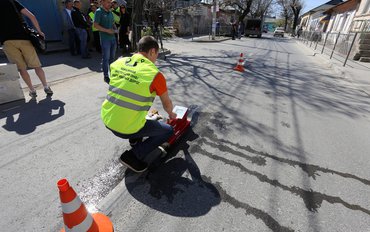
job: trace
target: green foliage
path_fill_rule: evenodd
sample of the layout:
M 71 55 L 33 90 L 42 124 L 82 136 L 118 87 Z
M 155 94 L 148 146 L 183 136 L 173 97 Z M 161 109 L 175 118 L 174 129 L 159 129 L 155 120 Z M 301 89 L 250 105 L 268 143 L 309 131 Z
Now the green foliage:
M 141 32 L 142 36 L 152 36 L 153 34 L 151 27 L 146 27 L 142 29 L 142 34 Z
M 277 27 L 284 27 L 285 21 L 284 19 L 277 19 L 279 20 L 275 20 L 277 21 L 275 22 Z
M 165 38 L 168 38 L 173 37 L 174 34 L 172 30 L 171 32 L 168 28 L 164 28 L 162 36 Z
M 169 38 L 173 37 L 174 34 L 173 31 L 172 31 L 167 28 L 163 28 L 162 34 L 163 38 Z M 147 27 L 143 28 L 141 32 L 142 32 L 142 36 L 148 36 L 146 35 L 154 36 L 153 31 L 151 27 Z

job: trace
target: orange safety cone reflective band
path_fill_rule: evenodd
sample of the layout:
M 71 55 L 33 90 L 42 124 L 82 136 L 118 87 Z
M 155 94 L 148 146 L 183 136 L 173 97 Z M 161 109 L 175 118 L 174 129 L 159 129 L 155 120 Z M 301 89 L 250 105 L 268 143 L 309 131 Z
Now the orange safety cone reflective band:
M 244 63 L 243 57 L 243 53 L 241 53 L 236 67 L 233 69 L 240 72 L 244 72 L 243 61 Z
M 109 218 L 103 214 L 99 213 L 96 213 L 92 215 L 87 211 L 85 206 L 76 193 L 70 185 L 66 179 L 60 179 L 57 184 L 59 189 L 59 193 L 62 207 L 63 217 L 65 227 L 60 231 L 65 232 L 113 232 L 113 225 Z

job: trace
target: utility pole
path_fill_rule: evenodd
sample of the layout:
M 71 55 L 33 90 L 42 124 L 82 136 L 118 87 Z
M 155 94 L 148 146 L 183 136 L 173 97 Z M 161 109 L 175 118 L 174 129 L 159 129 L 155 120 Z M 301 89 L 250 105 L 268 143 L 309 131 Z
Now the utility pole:
M 212 40 L 215 40 L 216 30 L 216 19 L 218 8 L 217 10 L 218 6 L 218 0 L 213 0 L 212 13 Z

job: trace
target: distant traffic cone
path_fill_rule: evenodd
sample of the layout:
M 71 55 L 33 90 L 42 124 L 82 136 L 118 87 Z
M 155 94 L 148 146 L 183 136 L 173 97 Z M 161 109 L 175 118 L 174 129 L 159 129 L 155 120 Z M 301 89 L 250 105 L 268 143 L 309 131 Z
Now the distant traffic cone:
M 85 206 L 80 199 L 76 193 L 70 185 L 66 179 L 60 179 L 57 183 L 59 190 L 60 198 L 62 207 L 64 223 L 64 227 L 61 232 L 69 231 L 78 232 L 113 232 L 113 225 L 109 218 L 103 214 L 99 213 L 95 213 L 92 215 L 86 210 Z
M 236 67 L 234 67 L 234 70 L 241 72 L 244 72 L 243 61 L 244 63 L 243 57 L 243 53 L 241 53 Z

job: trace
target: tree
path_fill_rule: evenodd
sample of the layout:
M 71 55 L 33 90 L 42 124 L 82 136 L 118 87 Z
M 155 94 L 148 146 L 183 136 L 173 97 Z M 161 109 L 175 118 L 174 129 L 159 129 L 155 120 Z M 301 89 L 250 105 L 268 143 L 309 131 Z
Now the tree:
M 237 8 L 241 13 L 238 19 L 239 21 L 243 21 L 247 15 L 249 15 L 254 18 L 260 18 L 262 19 L 266 14 L 270 8 L 271 4 L 272 4 L 273 0 L 226 0 L 222 3 L 226 6 L 232 6 Z
M 281 15 L 284 19 L 284 24 L 283 24 L 285 32 L 287 30 L 288 22 L 292 19 L 293 15 L 293 14 L 292 10 L 290 6 L 290 1 L 292 0 L 278 0 L 277 3 L 281 8 Z
M 293 12 L 293 25 L 292 30 L 294 34 L 298 23 L 300 13 L 303 8 L 304 4 L 303 0 L 290 0 L 290 4 L 289 4 Z
M 269 9 L 273 1 L 274 0 L 256 0 L 258 1 L 253 1 L 251 8 L 251 14 L 253 18 L 261 18 L 261 19 L 265 16 Z
M 222 4 L 225 6 L 231 6 L 235 7 L 235 6 L 242 12 L 238 19 L 239 21 L 243 21 L 246 16 L 250 13 L 252 4 L 254 0 L 224 0 Z
M 135 50 L 137 49 L 137 45 L 136 43 L 141 36 L 141 28 L 140 28 L 136 25 L 140 25 L 142 23 L 144 16 L 143 18 L 143 13 L 142 13 L 144 9 L 143 6 L 146 0 L 135 0 L 135 4 L 133 4 L 132 15 L 132 42 L 131 40 L 133 50 Z

